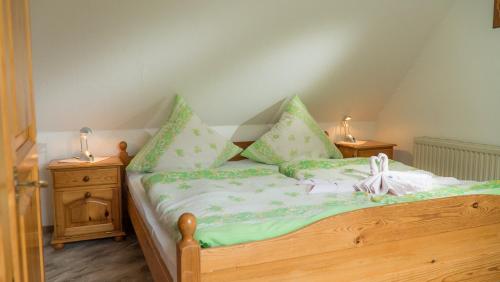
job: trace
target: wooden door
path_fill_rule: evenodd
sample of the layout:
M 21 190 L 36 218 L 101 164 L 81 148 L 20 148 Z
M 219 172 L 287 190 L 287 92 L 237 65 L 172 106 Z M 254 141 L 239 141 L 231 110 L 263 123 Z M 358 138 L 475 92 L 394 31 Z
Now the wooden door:
M 44 281 L 40 204 L 40 196 L 38 176 L 38 163 L 36 147 L 36 130 L 34 109 L 31 61 L 31 51 L 29 9 L 28 0 L 0 0 L 0 177 L 0 281 Z

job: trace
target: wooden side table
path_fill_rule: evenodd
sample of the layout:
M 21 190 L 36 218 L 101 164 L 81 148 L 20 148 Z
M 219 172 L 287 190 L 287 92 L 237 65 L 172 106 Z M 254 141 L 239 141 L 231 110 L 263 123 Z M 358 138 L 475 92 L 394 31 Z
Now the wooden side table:
M 397 146 L 396 144 L 380 142 L 371 140 L 364 141 L 358 141 L 355 143 L 346 142 L 342 141 L 340 142 L 336 142 L 335 144 L 341 152 L 344 158 L 359 157 L 366 157 L 375 156 L 381 153 L 385 153 L 392 160 L 393 156 L 394 147 Z
M 94 163 L 70 163 L 60 162 L 56 160 L 51 162 L 48 167 L 52 173 L 54 191 L 53 195 L 54 215 L 54 232 L 51 244 L 56 249 L 64 248 L 64 243 L 100 238 L 113 237 L 120 242 L 125 236 L 122 226 L 122 217 L 121 196 L 122 192 L 121 177 L 121 169 L 123 165 L 118 157 L 111 157 L 105 160 Z

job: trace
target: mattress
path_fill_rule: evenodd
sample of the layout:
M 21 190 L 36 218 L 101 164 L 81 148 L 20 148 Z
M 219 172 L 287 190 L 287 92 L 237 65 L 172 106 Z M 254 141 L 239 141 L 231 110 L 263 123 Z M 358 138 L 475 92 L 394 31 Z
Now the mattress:
M 482 182 L 462 182 L 439 185 L 431 190 L 397 197 L 389 195 L 375 196 L 360 192 L 320 194 L 309 193 L 309 186 L 294 178 L 285 176 L 274 169 L 255 165 L 250 168 L 243 166 L 236 168 L 223 167 L 218 169 L 176 172 L 159 172 L 148 175 L 142 179 L 145 191 L 158 216 L 160 222 L 174 239 L 181 237 L 176 227 L 179 216 L 186 212 L 192 212 L 198 221 L 195 236 L 202 248 L 225 246 L 277 237 L 291 232 L 329 216 L 364 208 L 462 195 L 479 194 L 500 194 L 500 181 Z M 340 180 L 358 181 L 369 176 L 369 158 L 358 159 L 325 160 L 301 160 L 297 164 L 281 168 L 282 172 L 291 176 L 330 177 Z M 414 170 L 415 169 L 393 161 L 391 169 Z

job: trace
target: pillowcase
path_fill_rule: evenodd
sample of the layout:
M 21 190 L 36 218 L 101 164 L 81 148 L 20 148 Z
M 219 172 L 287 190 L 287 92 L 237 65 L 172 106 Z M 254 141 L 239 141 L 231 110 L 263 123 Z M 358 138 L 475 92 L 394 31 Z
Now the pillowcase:
M 218 167 L 243 150 L 211 129 L 194 113 L 181 96 L 177 95 L 175 99 L 175 104 L 169 119 L 152 138 L 146 144 L 132 160 L 126 169 L 130 171 L 145 172 L 204 169 Z
M 268 164 L 278 164 L 287 161 L 309 158 L 342 158 L 342 154 L 310 115 L 305 106 L 300 100 L 298 96 L 294 96 L 285 106 L 280 120 L 266 133 L 244 151 L 241 155 L 252 160 Z

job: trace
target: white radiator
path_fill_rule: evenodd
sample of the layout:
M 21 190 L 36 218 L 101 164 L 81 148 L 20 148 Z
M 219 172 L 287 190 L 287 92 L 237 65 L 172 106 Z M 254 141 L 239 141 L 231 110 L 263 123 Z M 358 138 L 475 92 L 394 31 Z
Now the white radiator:
M 427 137 L 415 137 L 414 154 L 414 166 L 420 169 L 426 170 L 442 176 L 450 176 L 466 180 L 493 180 L 500 179 L 500 146 L 487 145 L 463 142 L 459 141 L 435 138 Z

